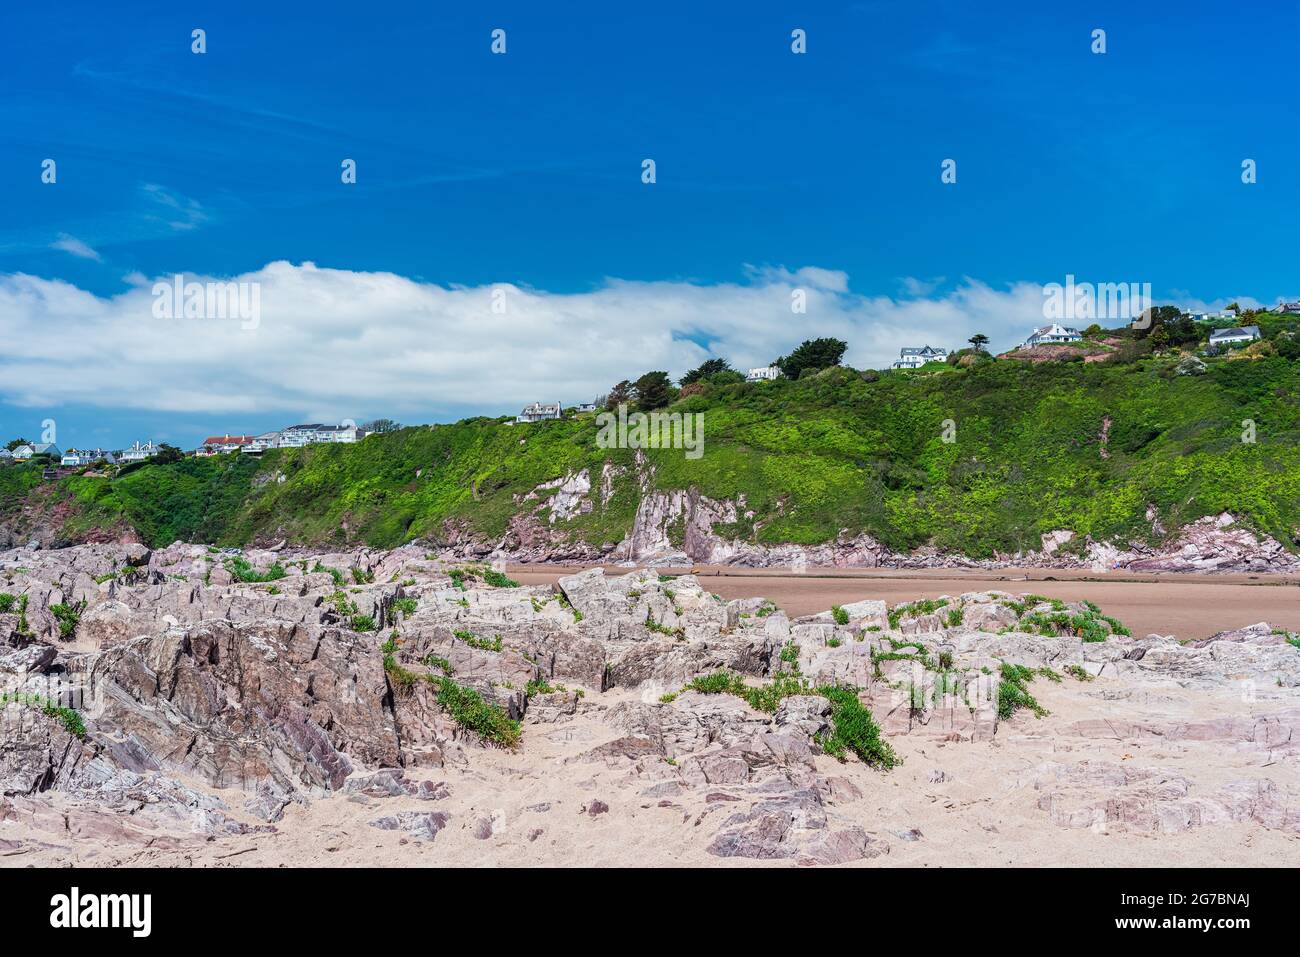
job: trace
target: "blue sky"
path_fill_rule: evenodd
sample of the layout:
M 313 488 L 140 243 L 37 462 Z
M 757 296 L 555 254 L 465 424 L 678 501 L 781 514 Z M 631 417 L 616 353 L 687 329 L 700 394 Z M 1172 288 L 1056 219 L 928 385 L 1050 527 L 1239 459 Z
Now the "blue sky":
M 822 3 L 812 15 L 793 4 L 472 4 L 462 11 L 424 2 L 347 5 L 240 3 L 8 5 L 2 15 L 6 96 L 0 102 L 0 325 L 11 345 L 0 358 L 0 432 L 35 438 L 43 418 L 56 419 L 60 445 L 121 444 L 149 436 L 189 447 L 210 432 L 267 429 L 304 418 L 395 416 L 410 423 L 508 411 L 531 396 L 575 401 L 649 366 L 679 373 L 712 348 L 741 364 L 765 362 L 809 333 L 843 332 L 858 362 L 879 362 L 917 330 L 953 346 L 981 329 L 1005 347 L 1026 331 L 1024 284 L 1081 279 L 1150 282 L 1158 298 L 1190 303 L 1300 295 L 1294 239 L 1300 165 L 1296 82 L 1284 48 L 1300 23 L 1292 3 L 908 3 Z M 212 277 L 263 277 L 267 307 L 257 331 L 161 326 L 136 313 L 151 281 L 179 272 Z M 821 271 L 822 311 L 797 320 L 754 305 L 783 295 L 807 267 Z M 466 307 L 493 283 L 510 283 L 524 305 L 507 327 Z M 507 30 L 507 55 L 490 54 L 490 32 Z M 357 184 L 340 183 L 341 159 L 357 160 Z M 790 31 L 807 30 L 808 53 L 791 54 Z M 1241 184 L 1242 159 L 1258 161 L 1258 183 Z M 940 162 L 957 160 L 957 184 L 940 183 Z M 57 160 L 57 184 L 40 182 L 42 159 Z M 207 53 L 191 53 L 193 28 L 207 30 Z M 1106 54 L 1090 52 L 1092 29 L 1106 29 Z M 658 164 L 654 186 L 639 179 L 645 157 Z M 286 382 L 248 367 L 284 364 Z

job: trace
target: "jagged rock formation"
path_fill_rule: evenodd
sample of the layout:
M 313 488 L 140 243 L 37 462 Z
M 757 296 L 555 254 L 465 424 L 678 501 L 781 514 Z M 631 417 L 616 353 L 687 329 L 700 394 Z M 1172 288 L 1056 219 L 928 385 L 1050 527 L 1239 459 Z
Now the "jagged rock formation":
M 365 861 L 376 839 L 387 852 L 554 863 L 651 859 L 703 863 L 732 857 L 834 865 L 898 853 L 958 863 L 979 849 L 932 851 L 926 835 L 950 826 L 940 808 L 991 835 L 1005 829 L 1190 836 L 1235 826 L 1269 847 L 1300 835 L 1300 652 L 1294 637 L 1263 623 L 1187 644 L 1160 634 L 1135 639 L 1093 606 L 987 591 L 891 608 L 870 599 L 794 620 L 763 598 L 722 601 L 691 576 L 667 577 L 647 568 L 612 577 L 597 569 L 562 578 L 558 586 L 516 587 L 488 567 L 438 559 L 417 548 L 309 555 L 267 550 L 231 553 L 181 543 L 153 551 L 135 544 L 0 553 L 0 839 L 10 853 L 55 863 L 97 855 L 140 864 L 239 853 L 245 861 Z M 904 764 L 873 760 L 868 729 L 840 711 L 835 688 L 872 715 Z

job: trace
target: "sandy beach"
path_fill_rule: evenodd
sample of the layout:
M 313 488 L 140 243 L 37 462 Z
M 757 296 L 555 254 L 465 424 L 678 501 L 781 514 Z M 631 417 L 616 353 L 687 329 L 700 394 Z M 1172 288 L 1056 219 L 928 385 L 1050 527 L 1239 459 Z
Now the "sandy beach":
M 664 574 L 694 573 L 705 587 L 725 598 L 769 597 L 793 617 L 864 599 L 879 599 L 891 604 L 985 590 L 1034 593 L 1064 600 L 1090 600 L 1127 625 L 1135 635 L 1159 634 L 1194 640 L 1264 620 L 1300 632 L 1300 580 L 1290 576 L 1182 574 L 1146 575 L 1123 572 L 1098 573 L 1036 568 L 989 571 L 974 569 L 811 569 L 799 576 L 783 569 L 697 566 L 661 569 Z M 509 575 L 524 584 L 550 584 L 587 566 L 510 565 Z M 628 569 L 604 565 L 608 574 L 620 574 Z

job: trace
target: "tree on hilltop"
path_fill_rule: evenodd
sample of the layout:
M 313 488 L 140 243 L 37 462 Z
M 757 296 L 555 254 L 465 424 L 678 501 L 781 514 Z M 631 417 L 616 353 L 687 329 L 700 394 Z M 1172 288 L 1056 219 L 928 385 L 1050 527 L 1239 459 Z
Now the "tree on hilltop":
M 710 379 L 715 375 L 732 370 L 726 359 L 718 358 L 712 358 L 707 360 L 695 369 L 689 371 L 680 379 L 679 384 L 685 386 L 704 380 Z
M 790 355 L 778 358 L 774 363 L 787 378 L 797 379 L 806 371 L 817 371 L 838 365 L 847 349 L 847 342 L 834 338 L 821 338 L 814 340 L 805 340 Z
M 646 373 L 637 379 L 634 385 L 634 389 L 638 407 L 643 410 L 650 410 L 664 407 L 670 403 L 674 397 L 671 381 L 667 373 L 662 371 L 653 371 Z

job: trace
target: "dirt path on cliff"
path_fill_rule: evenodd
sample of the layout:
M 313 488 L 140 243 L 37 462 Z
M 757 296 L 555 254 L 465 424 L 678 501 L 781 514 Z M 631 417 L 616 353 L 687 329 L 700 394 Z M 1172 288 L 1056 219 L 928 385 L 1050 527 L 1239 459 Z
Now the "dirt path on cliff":
M 1035 593 L 1068 600 L 1090 600 L 1127 625 L 1137 637 L 1155 633 L 1195 639 L 1262 621 L 1300 632 L 1300 580 L 1289 576 L 1230 574 L 1224 575 L 1097 573 L 1052 569 L 1011 569 L 995 571 L 959 569 L 821 569 L 794 576 L 788 570 L 697 566 L 661 570 L 666 574 L 692 572 L 700 576 L 702 585 L 726 599 L 761 596 L 771 599 L 792 616 L 819 612 L 839 604 L 865 599 L 879 599 L 894 603 L 991 589 Z M 525 584 L 547 584 L 589 566 L 528 566 L 509 566 L 509 576 Z M 628 569 L 606 566 L 608 573 L 621 574 Z

